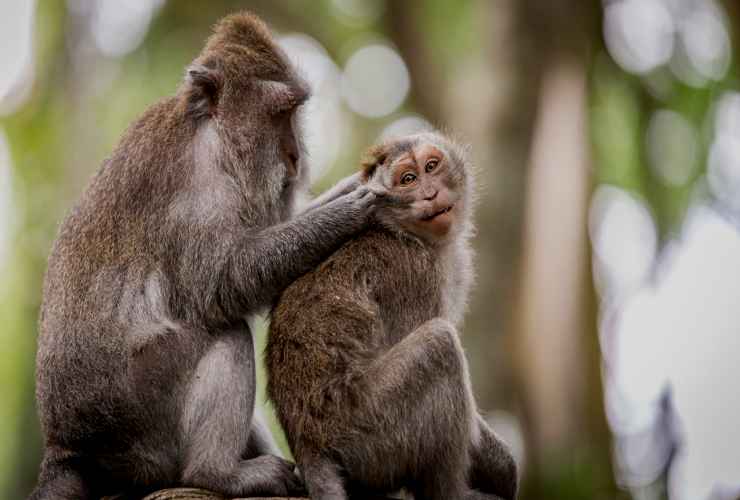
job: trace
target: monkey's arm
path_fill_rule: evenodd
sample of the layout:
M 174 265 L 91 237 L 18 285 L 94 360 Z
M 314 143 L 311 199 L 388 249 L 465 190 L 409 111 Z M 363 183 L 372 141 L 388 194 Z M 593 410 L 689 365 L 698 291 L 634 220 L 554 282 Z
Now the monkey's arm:
M 499 493 L 505 498 L 515 498 L 518 487 L 518 478 L 517 465 L 509 448 L 489 427 L 481 415 L 476 412 L 476 417 L 473 425 L 478 426 L 477 438 L 473 442 L 471 448 L 471 465 L 469 473 L 469 479 L 473 488 L 484 491 L 494 491 Z
M 341 196 L 349 193 L 353 191 L 361 184 L 362 174 L 358 172 L 349 176 L 348 176 L 336 183 L 336 184 L 314 199 L 303 209 L 303 213 L 308 212 L 325 205 L 331 202 Z
M 226 263 L 219 282 L 218 298 L 222 304 L 235 307 L 241 304 L 245 310 L 253 310 L 271 305 L 279 293 L 299 277 L 315 267 L 333 251 L 367 224 L 377 195 L 364 186 L 309 212 L 304 212 L 292 220 L 267 228 L 256 234 L 246 234 L 239 240 Z

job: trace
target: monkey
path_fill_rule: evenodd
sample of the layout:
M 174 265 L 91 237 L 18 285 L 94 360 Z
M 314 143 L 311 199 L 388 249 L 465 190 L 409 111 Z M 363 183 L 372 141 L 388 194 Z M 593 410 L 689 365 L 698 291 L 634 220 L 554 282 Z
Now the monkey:
M 169 486 L 201 487 L 229 497 L 280 496 L 304 490 L 292 463 L 282 458 L 266 427 L 254 416 L 255 398 L 255 356 L 250 321 L 271 307 L 281 291 L 368 225 L 384 206 L 400 207 L 350 177 L 300 212 L 297 200 L 306 192 L 308 175 L 300 126 L 301 106 L 310 96 L 309 88 L 274 41 L 268 27 L 254 15 L 242 12 L 221 19 L 174 94 L 149 107 L 127 130 L 62 223 L 49 257 L 43 288 L 36 362 L 36 400 L 44 441 L 43 459 L 32 499 L 90 499 L 122 491 L 142 494 Z
M 517 488 L 517 466 L 508 448 L 489 427 L 476 409 L 465 356 L 457 333 L 473 278 L 471 239 L 473 232 L 474 178 L 467 148 L 436 131 L 392 139 L 370 149 L 361 171 L 364 182 L 408 200 L 411 208 L 385 210 L 362 232 L 349 241 L 318 266 L 285 289 L 273 310 L 264 354 L 268 377 L 267 390 L 312 500 L 345 500 L 348 496 L 408 490 L 416 500 L 514 499 Z

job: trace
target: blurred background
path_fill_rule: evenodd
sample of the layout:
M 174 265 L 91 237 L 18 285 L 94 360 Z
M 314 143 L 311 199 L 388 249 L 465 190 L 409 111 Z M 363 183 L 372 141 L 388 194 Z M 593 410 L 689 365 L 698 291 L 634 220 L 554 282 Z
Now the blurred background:
M 615 499 L 726 500 L 740 498 L 740 158 L 739 3 L 734 0 L 252 0 L 43 0 L 0 0 L 0 457 L 0 498 L 22 499 L 30 492 L 38 470 L 41 444 L 33 399 L 36 322 L 47 255 L 59 222 L 124 130 L 149 104 L 176 91 L 187 64 L 196 56 L 214 23 L 224 14 L 247 7 L 271 23 L 282 45 L 314 88 L 305 119 L 316 193 L 356 168 L 361 150 L 382 137 L 436 126 L 451 131 L 473 146 L 480 188 L 476 238 L 478 281 L 463 331 L 479 408 L 516 451 L 523 475 L 522 499 Z

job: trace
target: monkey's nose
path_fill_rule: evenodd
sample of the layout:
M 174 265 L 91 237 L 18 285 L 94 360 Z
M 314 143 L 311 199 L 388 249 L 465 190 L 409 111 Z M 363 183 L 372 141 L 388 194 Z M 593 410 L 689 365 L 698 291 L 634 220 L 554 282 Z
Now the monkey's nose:
M 424 195 L 424 200 L 430 201 L 434 200 L 437 196 L 439 191 L 436 189 L 430 189 L 432 190 L 427 190 Z

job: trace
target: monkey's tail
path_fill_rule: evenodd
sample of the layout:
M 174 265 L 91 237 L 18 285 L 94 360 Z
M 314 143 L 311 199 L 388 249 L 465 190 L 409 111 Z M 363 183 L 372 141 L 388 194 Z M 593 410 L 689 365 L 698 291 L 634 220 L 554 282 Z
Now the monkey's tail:
M 53 453 L 46 453 L 42 462 L 38 482 L 36 487 L 29 497 L 29 500 L 86 500 L 94 498 L 93 488 L 84 478 L 77 459 L 59 459 L 53 456 Z

